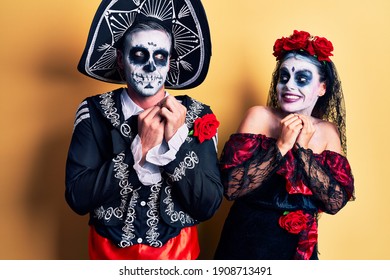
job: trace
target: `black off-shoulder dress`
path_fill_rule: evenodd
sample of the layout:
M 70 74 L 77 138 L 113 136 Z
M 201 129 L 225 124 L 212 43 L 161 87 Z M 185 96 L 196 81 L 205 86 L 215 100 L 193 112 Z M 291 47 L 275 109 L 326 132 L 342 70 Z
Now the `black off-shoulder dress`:
M 318 229 L 318 218 L 320 213 L 335 214 L 346 205 L 348 201 L 354 199 L 354 180 L 349 163 L 346 157 L 340 154 L 326 150 L 319 154 L 313 153 L 310 149 L 294 148 L 283 157 L 276 145 L 276 140 L 262 135 L 238 133 L 232 135 L 226 144 L 221 156 L 220 166 L 226 199 L 234 201 L 224 225 L 214 259 L 267 259 L 271 260 L 308 259 L 318 259 L 317 245 Z

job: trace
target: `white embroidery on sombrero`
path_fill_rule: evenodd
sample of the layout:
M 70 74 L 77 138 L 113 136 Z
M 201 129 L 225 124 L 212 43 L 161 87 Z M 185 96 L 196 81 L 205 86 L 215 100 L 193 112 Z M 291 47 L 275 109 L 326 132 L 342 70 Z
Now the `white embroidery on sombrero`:
M 188 71 L 192 71 L 193 69 L 190 63 L 189 63 L 185 61 L 181 60 L 180 63 L 183 68 Z
M 173 10 L 172 6 L 169 1 L 146 1 L 142 4 L 141 9 L 141 13 L 148 17 L 150 17 L 158 19 L 162 21 L 168 20 L 172 18 L 173 18 Z
M 180 10 L 178 14 L 178 18 L 180 19 L 186 17 L 190 15 L 190 11 L 188 7 L 189 6 L 183 6 Z
M 115 67 L 116 59 L 116 49 L 110 45 L 108 44 L 104 44 L 98 48 L 98 51 L 105 51 L 95 64 L 91 66 L 91 71 L 98 70 L 112 69 Z
M 109 13 L 106 19 L 108 23 L 108 25 L 111 29 L 111 32 L 113 36 L 113 39 L 115 42 L 122 38 L 124 34 L 131 25 L 133 24 L 136 17 L 136 13 L 134 11 L 132 12 L 119 12 L 115 18 L 115 14 L 110 14 L 115 12 L 113 11 L 109 11 Z
M 170 69 L 167 75 L 166 82 L 171 83 L 169 84 L 173 84 L 176 83 L 174 82 L 179 80 L 179 76 L 180 72 L 178 66 L 177 62 L 176 64 L 176 59 L 172 59 L 171 57 L 170 64 Z
M 203 47 L 203 42 L 198 30 L 192 30 L 179 21 L 191 15 L 191 9 L 185 2 L 177 14 L 171 0 L 157 1 L 151 1 L 145 0 L 141 3 L 140 1 L 133 1 L 138 7 L 130 11 L 122 10 L 117 10 L 108 8 L 104 15 L 104 19 L 110 31 L 112 37 L 111 42 L 107 42 L 97 48 L 98 52 L 103 52 L 94 64 L 89 67 L 89 73 L 94 76 L 93 71 L 99 76 L 98 72 L 110 70 L 105 75 L 110 75 L 117 70 L 116 61 L 116 49 L 113 45 L 121 38 L 127 30 L 134 22 L 138 14 L 163 21 L 172 20 L 173 24 L 172 29 L 172 33 L 174 44 L 174 48 L 178 55 L 177 59 L 172 58 L 170 64 L 171 68 L 166 79 L 166 83 L 172 86 L 180 84 L 180 71 L 192 72 L 194 69 L 193 65 L 184 58 L 191 55 L 193 51 Z M 201 51 L 199 60 L 200 66 L 198 69 L 198 73 L 194 73 L 189 83 L 197 79 L 203 66 L 204 54 L 202 50 Z M 196 29 L 200 25 L 195 19 Z
M 172 31 L 173 35 L 175 39 L 175 48 L 177 51 L 180 57 L 184 56 L 195 49 L 195 48 L 199 43 L 199 38 L 196 33 L 195 33 L 177 22 L 178 24 L 173 26 Z

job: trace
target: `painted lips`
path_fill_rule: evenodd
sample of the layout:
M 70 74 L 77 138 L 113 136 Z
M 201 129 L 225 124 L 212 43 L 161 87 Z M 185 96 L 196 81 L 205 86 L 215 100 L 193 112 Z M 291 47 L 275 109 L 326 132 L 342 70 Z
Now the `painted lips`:
M 301 97 L 297 95 L 291 94 L 283 94 L 282 97 L 283 101 L 287 103 L 290 103 L 298 101 Z

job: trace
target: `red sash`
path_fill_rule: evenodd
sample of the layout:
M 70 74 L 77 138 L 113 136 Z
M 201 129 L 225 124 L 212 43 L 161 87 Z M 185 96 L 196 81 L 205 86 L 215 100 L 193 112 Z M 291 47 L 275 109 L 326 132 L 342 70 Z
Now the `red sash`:
M 200 250 L 198 240 L 197 226 L 187 227 L 183 228 L 180 232 L 179 235 L 171 239 L 161 247 L 153 247 L 143 244 L 138 244 L 124 248 L 120 248 L 116 246 L 109 240 L 99 235 L 95 230 L 93 226 L 91 226 L 89 232 L 89 255 L 91 260 L 110 260 L 108 259 L 117 260 L 191 260 L 196 259 L 199 255 Z

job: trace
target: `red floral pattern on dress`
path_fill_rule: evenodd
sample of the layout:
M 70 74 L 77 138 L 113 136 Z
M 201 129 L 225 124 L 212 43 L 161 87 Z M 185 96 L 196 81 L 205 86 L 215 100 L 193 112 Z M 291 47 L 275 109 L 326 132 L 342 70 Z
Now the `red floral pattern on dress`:
M 343 156 L 335 152 L 325 150 L 320 156 L 315 154 L 316 160 L 320 162 L 324 165 L 328 167 L 328 169 L 336 180 L 342 185 L 347 193 L 349 199 L 353 198 L 354 194 L 354 179 L 351 175 L 352 171 L 349 163 L 347 159 Z
M 317 245 L 318 239 L 318 230 L 317 219 L 313 216 L 307 213 L 305 214 L 308 218 L 307 226 L 305 230 L 301 231 L 299 234 L 299 239 L 296 252 L 294 258 L 294 259 L 299 260 L 309 260 L 311 257 L 313 253 L 316 243 Z
M 349 200 L 353 197 L 354 188 L 353 185 L 353 178 L 351 175 L 351 169 L 350 165 L 348 161 L 345 157 L 338 153 L 326 150 L 319 154 L 313 154 L 316 161 L 320 163 L 320 165 L 327 167 L 327 170 L 329 170 L 334 178 L 342 185 L 347 193 Z M 303 181 L 302 174 L 298 168 L 298 164 L 296 160 L 292 151 L 290 149 L 285 156 L 285 162 L 281 165 L 276 173 L 282 176 L 286 179 L 286 189 L 289 194 L 295 194 L 300 193 L 306 195 L 312 195 L 311 190 L 307 187 Z
M 312 191 L 305 185 L 302 178 L 302 174 L 299 169 L 297 163 L 291 150 L 286 153 L 285 158 L 285 162 L 281 165 L 277 171 L 277 175 L 278 174 L 282 176 L 286 179 L 286 189 L 289 194 L 297 194 L 312 195 Z
M 252 134 L 238 133 L 231 136 L 229 140 L 229 145 L 225 145 L 224 152 L 225 156 L 223 156 L 224 160 L 221 164 L 222 170 L 241 165 L 253 156 L 258 149 L 268 149 L 270 146 L 275 144 L 275 139 L 259 134 Z M 339 183 L 343 186 L 348 195 L 349 200 L 353 195 L 354 188 L 353 183 L 353 178 L 351 175 L 351 168 L 347 159 L 340 154 L 325 149 L 321 154 L 313 154 L 316 160 L 321 166 L 325 166 Z M 286 189 L 289 194 L 296 194 L 298 193 L 308 195 L 312 194 L 311 190 L 304 184 L 301 171 L 299 170 L 297 161 L 294 156 L 293 152 L 291 150 L 284 156 L 285 160 L 279 167 L 276 173 L 282 176 L 286 179 Z
M 297 234 L 306 229 L 307 227 L 308 218 L 306 216 L 303 212 L 302 210 L 297 210 L 299 211 L 289 212 L 287 214 L 283 215 L 279 218 L 279 225 L 283 228 L 289 232 L 293 234 Z
M 318 228 L 316 218 L 312 215 L 308 213 L 305 213 L 301 210 L 291 212 L 287 212 L 279 218 L 279 225 L 283 228 L 289 232 L 293 234 L 299 234 L 299 239 L 296 252 L 293 259 L 302 260 L 309 260 L 311 257 L 318 239 Z
M 272 144 L 272 140 L 263 135 L 247 134 L 241 133 L 243 134 L 234 134 L 230 137 L 229 141 L 229 145 L 226 145 L 223 151 L 225 155 L 228 155 L 228 158 L 224 160 L 221 166 L 222 169 L 226 169 L 237 166 L 242 164 L 252 157 L 257 150 L 260 149 L 267 150 Z M 223 159 L 227 157 L 222 156 Z

